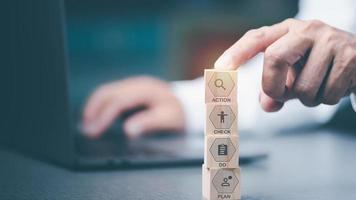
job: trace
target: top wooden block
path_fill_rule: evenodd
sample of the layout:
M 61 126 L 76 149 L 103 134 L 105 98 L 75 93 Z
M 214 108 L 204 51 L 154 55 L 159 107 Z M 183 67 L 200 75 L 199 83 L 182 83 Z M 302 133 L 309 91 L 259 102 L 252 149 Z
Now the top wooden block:
M 237 102 L 237 71 L 235 70 L 222 70 L 210 69 L 206 69 L 204 72 L 205 88 L 205 103 L 231 104 L 232 103 L 236 104 Z

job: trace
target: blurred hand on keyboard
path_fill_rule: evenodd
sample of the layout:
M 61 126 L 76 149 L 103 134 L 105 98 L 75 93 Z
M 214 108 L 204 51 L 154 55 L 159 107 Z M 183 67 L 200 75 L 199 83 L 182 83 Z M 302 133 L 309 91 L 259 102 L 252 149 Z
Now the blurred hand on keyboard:
M 84 108 L 82 119 L 83 130 L 89 138 L 96 138 L 105 132 L 116 119 L 126 111 L 141 107 L 146 108 L 139 111 L 128 117 L 123 124 L 124 130 L 128 137 L 133 138 L 137 137 L 143 134 L 151 133 L 161 131 L 176 131 L 181 132 L 184 128 L 184 116 L 182 108 L 178 100 L 173 94 L 168 83 L 148 76 L 140 76 L 105 84 L 97 88 L 89 98 Z

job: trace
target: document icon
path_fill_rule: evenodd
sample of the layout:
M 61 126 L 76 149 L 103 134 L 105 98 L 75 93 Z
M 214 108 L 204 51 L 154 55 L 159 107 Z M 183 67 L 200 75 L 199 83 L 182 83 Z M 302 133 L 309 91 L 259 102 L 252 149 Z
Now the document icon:
M 226 156 L 227 154 L 227 145 L 225 144 L 219 144 L 218 147 L 218 155 L 221 156 Z

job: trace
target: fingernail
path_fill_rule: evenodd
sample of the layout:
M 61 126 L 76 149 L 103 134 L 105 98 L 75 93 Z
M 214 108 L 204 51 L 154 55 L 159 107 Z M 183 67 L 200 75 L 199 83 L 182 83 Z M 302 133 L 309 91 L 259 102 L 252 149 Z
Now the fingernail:
M 231 61 L 230 57 L 226 54 L 225 53 L 219 57 L 215 63 L 214 66 L 215 69 L 230 69 L 231 67 Z
M 142 133 L 142 127 L 137 123 L 129 123 L 125 128 L 126 131 L 129 137 L 134 138 L 135 138 L 139 137 Z

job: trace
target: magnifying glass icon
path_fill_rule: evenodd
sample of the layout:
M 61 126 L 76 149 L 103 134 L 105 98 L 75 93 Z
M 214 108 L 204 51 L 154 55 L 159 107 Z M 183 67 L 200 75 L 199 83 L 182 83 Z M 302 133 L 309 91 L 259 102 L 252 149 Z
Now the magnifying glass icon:
M 218 88 L 221 88 L 225 90 L 227 89 L 224 87 L 223 80 L 221 79 L 217 79 L 214 81 L 214 85 Z

